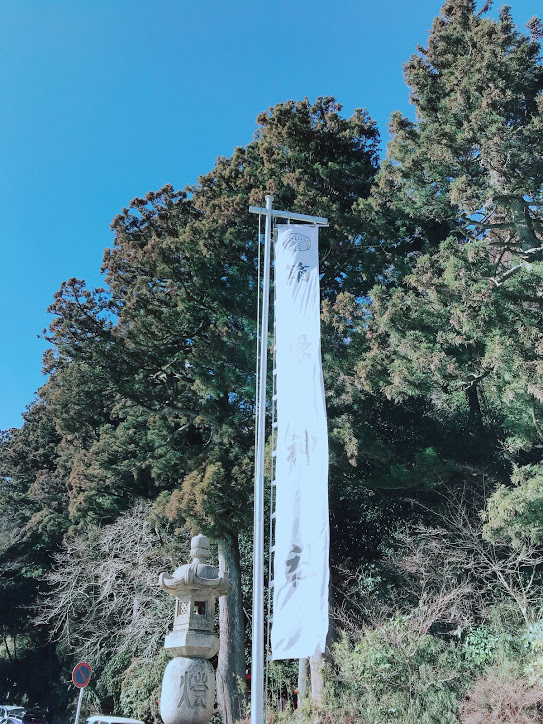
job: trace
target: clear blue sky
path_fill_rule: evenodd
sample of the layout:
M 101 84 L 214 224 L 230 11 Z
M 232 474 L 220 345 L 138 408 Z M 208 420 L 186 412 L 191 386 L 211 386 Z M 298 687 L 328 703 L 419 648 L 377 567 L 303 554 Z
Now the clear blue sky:
M 75 276 L 98 286 L 103 249 L 111 244 L 110 221 L 131 198 L 168 183 L 181 188 L 209 170 L 218 155 L 230 155 L 235 147 L 251 141 L 257 113 L 280 101 L 333 94 L 349 115 L 355 107 L 366 107 L 379 126 L 384 143 L 387 139 L 386 121 L 394 109 L 410 112 L 401 67 L 418 44 L 425 44 L 431 23 L 442 4 L 437 0 L 276 0 L 272 3 L 214 0 L 2 0 L 0 7 L 0 241 L 1 281 L 0 430 L 21 425 L 21 414 L 43 382 L 40 358 L 47 345 L 36 337 L 50 320 L 46 310 L 62 280 Z M 514 19 L 521 26 L 541 10 L 541 0 L 511 0 Z

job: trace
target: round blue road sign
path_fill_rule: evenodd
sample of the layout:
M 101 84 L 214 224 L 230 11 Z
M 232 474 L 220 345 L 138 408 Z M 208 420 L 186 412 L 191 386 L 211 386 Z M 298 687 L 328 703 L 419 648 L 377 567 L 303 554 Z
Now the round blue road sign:
M 91 668 L 89 664 L 84 662 L 80 662 L 82 663 L 77 664 L 73 671 L 72 676 L 72 680 L 76 687 L 82 688 L 86 687 L 90 680 L 91 676 Z

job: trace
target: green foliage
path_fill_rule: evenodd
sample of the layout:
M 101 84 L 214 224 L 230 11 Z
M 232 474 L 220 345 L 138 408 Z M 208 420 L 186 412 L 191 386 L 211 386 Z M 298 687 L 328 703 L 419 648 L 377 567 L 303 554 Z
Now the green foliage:
M 60 627 L 65 655 L 86 651 L 101 673 L 93 683 L 94 694 L 110 706 L 118 703 L 119 682 L 134 657 L 141 657 L 142 636 L 135 636 L 131 646 L 124 639 L 126 624 L 107 594 L 95 601 L 95 590 L 108 590 L 101 561 L 84 554 L 85 544 L 109 562 L 102 538 L 116 521 L 124 521 L 135 500 L 154 501 L 152 516 L 157 530 L 192 527 L 215 538 L 230 541 L 236 562 L 237 536 L 249 525 L 251 514 L 254 396 L 254 360 L 258 243 L 254 216 L 247 211 L 250 204 L 262 204 L 265 193 L 273 191 L 277 204 L 331 218 L 331 229 L 323 238 L 323 294 L 335 304 L 334 318 L 340 323 L 360 307 L 354 296 L 370 264 L 358 242 L 353 202 L 368 194 L 377 168 L 377 129 L 365 111 L 356 110 L 349 120 L 340 116 L 341 107 L 331 98 L 321 98 L 311 105 L 308 100 L 280 104 L 259 116 L 255 141 L 219 162 L 190 189 L 175 192 L 171 185 L 133 200 L 113 221 L 114 246 L 104 254 L 105 288 L 92 291 L 76 278 L 63 283 L 49 311 L 56 317 L 45 334 L 52 347 L 43 360 L 48 378 L 22 429 L 6 437 L 3 473 L 26 528 L 23 538 L 38 576 L 51 565 L 51 552 L 64 541 L 85 571 L 93 560 L 96 569 L 86 582 L 75 574 L 82 590 L 96 602 L 89 613 L 81 596 L 49 608 L 41 625 Z M 60 570 L 52 580 L 50 603 L 70 592 Z M 111 586 L 131 585 L 131 574 L 119 572 L 116 561 Z M 43 546 L 43 568 L 39 572 L 30 534 Z M 336 333 L 330 336 L 329 353 L 346 346 Z M 65 555 L 59 563 L 64 572 L 70 567 Z M 341 294 L 352 303 L 341 305 Z
M 52 643 L 42 643 L 34 634 L 29 636 L 19 633 L 16 640 L 7 638 L 3 642 L 0 651 L 0 699 L 4 702 L 15 703 L 31 707 L 37 704 L 53 713 L 68 704 L 68 693 L 61 677 L 61 666 Z M 9 656 L 7 650 L 9 646 L 10 652 Z
M 481 712 L 531 716 L 541 674 L 541 563 L 543 396 L 543 71 L 539 54 L 540 22 L 530 22 L 530 37 L 517 30 L 506 7 L 494 21 L 471 0 L 446 0 L 426 43 L 404 66 L 416 114 L 414 122 L 394 112 L 387 156 L 378 168 L 378 130 L 366 111 L 358 109 L 347 119 L 333 98 L 282 102 L 258 116 L 256 137 L 181 192 L 168 185 L 132 200 L 113 221 L 114 243 L 104 254 L 105 289 L 90 290 L 77 278 L 63 283 L 50 309 L 55 318 L 45 334 L 52 346 L 43 359 L 47 379 L 19 430 L 6 431 L 0 441 L 0 632 L 5 643 L 0 665 L 3 696 L 48 697 L 66 708 L 66 689 L 27 688 L 27 672 L 37 670 L 38 652 L 47 652 L 47 675 L 68 679 L 75 655 L 89 656 L 96 669 L 87 702 L 152 722 L 157 716 L 157 694 L 165 661 L 160 649 L 168 610 L 149 593 L 158 568 L 178 562 L 184 536 L 196 529 L 226 543 L 240 579 L 246 601 L 250 600 L 251 523 L 258 239 L 250 204 L 262 205 L 266 193 L 274 193 L 276 206 L 330 218 L 330 226 L 321 236 L 322 346 L 330 441 L 330 509 L 336 602 L 360 621 L 358 637 L 338 641 L 326 691 L 330 720 L 393 723 L 480 721 Z M 293 664 L 272 664 L 270 685 L 277 696 L 291 691 L 297 675 Z M 506 686 L 510 702 L 499 713 L 495 694 Z M 479 490 L 498 484 L 487 505 Z M 359 573 L 348 575 L 346 549 Z M 56 647 L 46 643 L 51 632 L 61 635 Z M 514 622 L 501 609 L 516 609 Z
M 163 673 L 170 658 L 164 650 L 163 652 L 151 659 L 146 660 L 135 659 L 123 675 L 119 705 L 120 710 L 125 716 L 140 719 L 149 724 L 155 721 L 159 721 L 160 714 L 159 709 Z
M 471 630 L 467 635 L 463 643 L 463 654 L 466 662 L 470 667 L 475 668 L 485 667 L 491 663 L 493 659 L 495 650 L 498 643 L 498 637 L 490 632 L 487 627 L 483 625 Z
M 517 486 L 511 489 L 501 485 L 494 493 L 489 500 L 485 514 L 485 535 L 492 540 L 503 540 L 517 546 L 521 545 L 526 542 L 539 543 L 543 540 L 543 472 L 540 465 L 528 465 L 521 468 L 516 468 L 512 476 L 512 482 Z
M 273 191 L 277 204 L 329 217 L 332 226 L 323 239 L 323 294 L 329 299 L 359 292 L 363 271 L 369 263 L 357 243 L 353 202 L 368 193 L 377 168 L 377 130 L 365 111 L 356 110 L 349 120 L 340 116 L 341 106 L 331 98 L 319 98 L 313 105 L 306 101 L 281 103 L 258 117 L 259 128 L 254 141 L 244 148 L 237 148 L 231 158 L 220 158 L 214 168 L 187 191 L 176 192 L 169 186 L 135 199 L 114 220 L 115 244 L 104 256 L 107 289 L 92 292 L 75 278 L 63 284 L 50 311 L 57 316 L 47 335 L 55 347 L 46 360 L 51 379 L 42 391 L 65 437 L 77 446 L 69 469 L 70 515 L 73 520 L 91 517 L 112 520 L 136 495 L 154 498 L 164 490 L 170 493 L 169 517 L 188 522 L 216 537 L 235 534 L 249 523 L 254 407 L 254 353 L 257 279 L 255 217 L 247 211 L 250 203 L 262 203 L 265 192 Z
M 477 677 L 485 667 L 502 667 L 507 668 L 513 666 L 522 673 L 527 669 L 533 659 L 537 644 L 537 632 L 540 627 L 537 622 L 528 627 L 519 615 L 511 606 L 512 601 L 502 600 L 501 602 L 493 603 L 486 608 L 484 614 L 484 621 L 480 624 L 469 628 L 462 642 L 462 653 L 466 668 L 472 678 Z
M 463 683 L 461 678 L 463 667 L 461 649 L 457 644 L 444 641 L 430 634 L 421 637 L 411 628 L 408 617 L 396 616 L 377 629 L 367 628 L 360 632 L 360 640 L 352 643 L 344 636 L 335 647 L 334 656 L 337 673 L 328 672 L 326 708 L 330 711 L 342 710 L 344 716 L 373 724 L 399 722 L 412 723 L 419 722 L 440 724 L 457 722 Z
M 410 397 L 427 399 L 436 419 L 449 418 L 462 438 L 461 460 L 470 452 L 470 464 L 498 467 L 492 461 L 503 457 L 502 448 L 515 463 L 529 452 L 537 456 L 539 407 L 541 306 L 538 302 L 542 280 L 541 251 L 543 168 L 543 126 L 542 122 L 543 76 L 537 38 L 525 36 L 514 27 L 508 9 L 494 21 L 475 11 L 473 2 L 447 2 L 434 22 L 428 42 L 405 66 L 405 75 L 417 113 L 416 124 L 396 113 L 391 119 L 392 138 L 370 199 L 359 202 L 362 219 L 371 226 L 390 265 L 369 296 L 367 319 L 368 351 L 357 365 L 358 385 L 400 402 Z
M 543 684 L 543 620 L 538 620 L 525 632 L 522 640 L 527 652 L 527 660 L 525 664 L 523 673 L 527 676 L 530 681 Z
M 285 660 L 283 661 L 272 661 L 268 663 L 267 674 L 268 672 L 268 688 L 267 693 L 269 698 L 272 703 L 282 700 L 288 703 L 291 708 L 295 708 L 297 698 L 295 694 L 298 684 L 298 660 Z

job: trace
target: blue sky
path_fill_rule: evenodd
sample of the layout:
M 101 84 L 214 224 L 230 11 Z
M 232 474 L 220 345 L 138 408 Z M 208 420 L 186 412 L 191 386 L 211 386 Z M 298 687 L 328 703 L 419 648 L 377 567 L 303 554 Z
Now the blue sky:
M 113 243 L 109 223 L 129 200 L 168 183 L 182 188 L 210 169 L 218 155 L 230 155 L 235 147 L 251 141 L 257 113 L 280 101 L 333 94 L 349 115 L 357 107 L 366 107 L 379 126 L 384 144 L 388 137 L 385 124 L 393 109 L 411 113 L 401 67 L 418 44 L 425 44 L 431 23 L 442 3 L 432 0 L 278 0 L 269 4 L 235 0 L 229 2 L 173 0 L 2 0 L 0 7 L 0 266 L 1 282 L 0 429 L 20 426 L 22 413 L 43 381 L 40 359 L 47 344 L 36 337 L 50 320 L 46 310 L 62 280 L 77 276 L 93 286 L 101 284 L 99 272 L 104 248 Z M 540 0 L 511 0 L 513 16 L 519 26 L 541 11 Z

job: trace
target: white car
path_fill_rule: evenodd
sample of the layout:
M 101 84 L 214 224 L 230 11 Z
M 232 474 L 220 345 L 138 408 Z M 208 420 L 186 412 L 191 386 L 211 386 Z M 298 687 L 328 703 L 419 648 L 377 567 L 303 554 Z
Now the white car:
M 142 721 L 134 719 L 115 716 L 103 715 L 95 715 L 90 717 L 86 720 L 86 724 L 145 724 Z
M 13 705 L 0 705 L 0 720 L 7 719 L 8 717 L 12 717 L 20 720 L 25 711 L 24 707 Z

